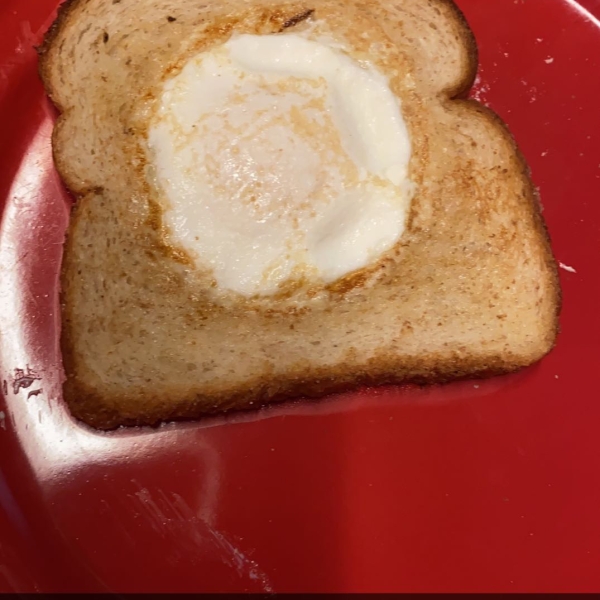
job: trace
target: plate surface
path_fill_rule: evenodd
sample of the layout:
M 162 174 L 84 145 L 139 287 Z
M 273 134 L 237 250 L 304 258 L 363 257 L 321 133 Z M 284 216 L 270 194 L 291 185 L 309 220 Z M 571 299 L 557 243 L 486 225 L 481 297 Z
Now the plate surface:
M 3 0 L 0 6 L 0 337 L 0 591 L 567 591 L 600 590 L 600 392 L 600 330 L 598 249 L 600 245 L 600 20 L 600 0 L 460 0 L 480 45 L 481 70 L 473 95 L 496 110 L 509 125 L 532 168 L 561 270 L 564 301 L 558 347 L 541 363 L 513 376 L 426 389 L 388 388 L 361 391 L 313 403 L 285 404 L 259 413 L 101 436 L 74 423 L 61 403 L 58 339 L 57 276 L 70 203 L 53 169 L 49 141 L 54 115 L 37 77 L 34 47 L 52 20 L 58 0 Z

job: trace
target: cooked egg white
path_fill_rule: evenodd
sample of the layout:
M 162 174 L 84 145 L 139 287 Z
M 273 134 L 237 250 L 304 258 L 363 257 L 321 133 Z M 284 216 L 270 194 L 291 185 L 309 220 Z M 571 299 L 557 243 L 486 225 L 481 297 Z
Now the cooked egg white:
M 337 47 L 296 34 L 244 35 L 233 36 L 227 43 L 189 59 L 181 71 L 166 82 L 148 133 L 149 156 L 154 166 L 155 182 L 165 198 L 163 219 L 173 243 L 186 249 L 198 266 L 211 269 L 218 286 L 247 296 L 275 293 L 286 280 L 302 278 L 326 284 L 373 262 L 397 243 L 405 228 L 411 189 L 408 173 L 411 144 L 399 101 L 390 89 L 388 80 L 372 66 L 358 63 Z

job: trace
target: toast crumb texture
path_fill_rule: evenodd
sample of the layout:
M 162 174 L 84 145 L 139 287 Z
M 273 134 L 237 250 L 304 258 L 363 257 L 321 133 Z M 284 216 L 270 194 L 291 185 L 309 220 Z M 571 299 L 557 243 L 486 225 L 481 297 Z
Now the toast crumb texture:
M 450 0 L 218 0 L 67 0 L 39 50 L 41 75 L 47 92 L 61 113 L 53 132 L 54 163 L 76 200 L 66 242 L 62 272 L 62 347 L 66 378 L 63 395 L 75 417 L 94 427 L 107 430 L 123 425 L 148 425 L 259 405 L 289 397 L 314 396 L 363 384 L 448 381 L 457 378 L 494 375 L 513 371 L 539 360 L 554 346 L 561 300 L 557 270 L 529 170 L 506 127 L 490 109 L 459 97 L 471 87 L 477 68 L 477 45 L 461 13 Z M 292 289 L 282 297 L 246 299 L 215 294 L 178 251 L 165 244 L 156 203 L 143 175 L 145 166 L 144 141 L 148 119 L 162 83 L 194 54 L 224 41 L 235 32 L 274 34 L 307 27 L 348 44 L 356 58 L 367 57 L 389 77 L 392 90 L 400 98 L 412 141 L 411 177 L 417 186 L 407 229 L 399 243 L 370 274 L 361 272 L 321 290 Z

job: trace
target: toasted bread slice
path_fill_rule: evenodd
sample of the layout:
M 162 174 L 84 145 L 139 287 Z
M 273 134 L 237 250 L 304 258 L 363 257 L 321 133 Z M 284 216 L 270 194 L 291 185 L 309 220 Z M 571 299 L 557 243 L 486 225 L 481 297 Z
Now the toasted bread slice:
M 75 416 L 93 427 L 108 429 L 123 425 L 144 425 L 257 406 L 277 399 L 319 395 L 351 386 L 397 382 L 444 382 L 455 378 L 501 374 L 532 364 L 552 349 L 557 334 L 560 297 L 557 270 L 529 170 L 506 127 L 494 113 L 475 102 L 457 98 L 471 86 L 477 69 L 476 43 L 462 15 L 450 0 L 205 0 L 71 0 L 65 3 L 40 50 L 40 72 L 47 91 L 61 113 L 53 135 L 55 165 L 76 199 L 65 248 L 62 276 L 62 345 L 66 378 L 64 397 Z M 345 42 L 389 77 L 391 90 L 400 98 L 413 145 L 410 172 L 416 188 L 406 231 L 372 276 L 360 271 L 312 294 L 300 289 L 251 299 L 231 295 L 215 296 L 187 263 L 163 242 L 160 216 L 144 178 L 144 142 L 149 110 L 166 75 L 196 52 L 227 40 L 233 32 L 270 34 L 309 26 L 309 22 Z

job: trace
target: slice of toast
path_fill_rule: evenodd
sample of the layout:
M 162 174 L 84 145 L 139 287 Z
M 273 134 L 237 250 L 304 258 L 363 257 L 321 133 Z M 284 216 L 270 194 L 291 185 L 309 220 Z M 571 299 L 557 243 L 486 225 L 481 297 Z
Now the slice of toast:
M 458 98 L 472 85 L 477 65 L 476 43 L 463 17 L 451 0 L 203 0 L 71 0 L 64 3 L 40 50 L 40 73 L 48 93 L 61 113 L 53 134 L 54 163 L 76 200 L 66 242 L 62 275 L 62 346 L 66 379 L 63 396 L 75 416 L 93 427 L 108 429 L 123 425 L 140 425 L 258 406 L 277 399 L 319 395 L 351 386 L 397 382 L 442 382 L 457 378 L 507 373 L 535 362 L 552 349 L 557 334 L 560 294 L 556 265 L 528 169 L 509 132 L 496 115 L 478 103 Z M 301 288 L 271 297 L 215 296 L 189 265 L 163 243 L 161 216 L 143 175 L 146 161 L 144 147 L 148 115 L 165 76 L 195 53 L 227 40 L 235 32 L 269 34 L 311 26 L 349 44 L 359 57 L 366 58 L 390 79 L 390 87 L 400 99 L 413 146 L 409 175 L 416 186 L 407 228 L 396 247 L 379 263 L 376 277 L 360 271 L 312 294 Z

